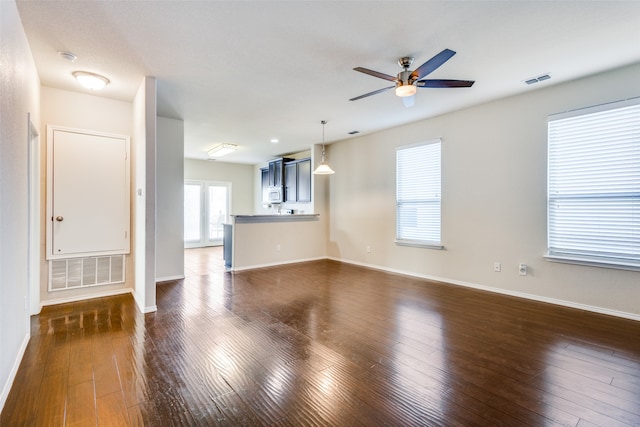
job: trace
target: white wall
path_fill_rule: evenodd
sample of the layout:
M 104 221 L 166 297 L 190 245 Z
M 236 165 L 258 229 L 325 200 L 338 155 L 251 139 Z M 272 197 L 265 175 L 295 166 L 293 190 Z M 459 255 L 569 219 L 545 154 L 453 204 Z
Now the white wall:
M 40 131 L 42 142 L 41 174 L 42 182 L 41 188 L 45 189 L 46 169 L 46 125 L 53 125 L 132 136 L 132 103 L 119 101 L 82 93 L 69 91 L 42 86 L 41 91 L 41 115 L 42 119 Z M 132 289 L 134 280 L 132 259 L 130 255 L 126 255 L 126 283 L 51 292 L 48 291 L 48 265 L 44 256 L 44 249 L 41 250 L 41 260 L 40 301 L 45 305 L 78 299 L 88 298 Z M 45 191 L 41 192 L 41 210 L 44 225 L 46 208 Z M 42 241 L 44 246 L 44 226 L 42 232 Z M 135 143 L 132 138 L 132 151 Z
M 133 219 L 132 235 L 133 239 L 133 252 L 135 283 L 135 292 L 134 296 L 139 309 L 144 313 L 157 311 L 156 303 L 155 270 L 156 261 L 155 257 L 156 249 L 156 156 L 157 140 L 156 136 L 157 120 L 157 88 L 156 79 L 152 77 L 144 77 L 134 98 L 132 120 L 133 124 L 132 153 Z
M 156 281 L 184 278 L 184 257 L 183 253 L 184 243 L 184 210 L 183 206 L 184 178 L 184 122 L 180 120 L 157 117 L 157 155 L 156 222 L 157 226 L 156 239 Z
M 32 121 L 37 127 L 40 122 L 39 97 L 40 85 L 36 69 L 15 3 L 11 1 L 0 1 L 0 281 L 0 411 L 5 402 L 30 335 L 29 313 L 26 305 L 29 297 L 28 282 L 28 232 L 29 205 L 28 200 L 28 123 L 27 116 L 30 112 Z
M 254 166 L 250 165 L 229 163 L 225 162 L 190 159 L 184 159 L 184 180 L 191 180 L 213 181 L 224 182 L 230 182 L 232 186 L 231 215 L 252 214 L 254 210 Z
M 528 93 L 373 134 L 332 144 L 329 148 L 331 166 L 337 172 L 331 178 L 328 254 L 332 258 L 466 285 L 484 287 L 499 291 L 640 319 L 640 272 L 554 263 L 545 260 L 546 238 L 546 121 L 549 114 L 632 97 L 640 95 L 640 64 L 579 80 L 527 92 Z M 423 249 L 395 245 L 395 150 L 397 146 L 437 138 L 442 138 L 442 240 L 446 250 Z M 518 263 L 529 265 L 529 276 L 518 276 Z M 502 273 L 493 272 L 494 261 L 502 262 Z M 365 252 L 370 244 L 372 253 Z

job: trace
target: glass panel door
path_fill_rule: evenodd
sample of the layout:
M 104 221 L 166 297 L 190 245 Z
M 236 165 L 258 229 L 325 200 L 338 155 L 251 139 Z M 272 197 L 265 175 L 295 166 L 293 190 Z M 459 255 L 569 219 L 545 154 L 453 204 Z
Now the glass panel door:
M 184 235 L 185 247 L 189 248 L 222 245 L 223 241 L 223 224 L 229 222 L 230 192 L 231 184 L 222 182 L 190 181 L 185 183 L 184 218 Z
M 184 186 L 184 235 L 185 247 L 197 247 L 202 246 L 202 236 L 203 238 L 201 217 L 203 208 L 202 197 L 203 183 L 186 183 Z
M 229 188 L 228 184 L 208 184 L 208 219 L 208 238 L 207 245 L 221 245 L 223 236 L 223 224 L 228 222 L 228 208 Z

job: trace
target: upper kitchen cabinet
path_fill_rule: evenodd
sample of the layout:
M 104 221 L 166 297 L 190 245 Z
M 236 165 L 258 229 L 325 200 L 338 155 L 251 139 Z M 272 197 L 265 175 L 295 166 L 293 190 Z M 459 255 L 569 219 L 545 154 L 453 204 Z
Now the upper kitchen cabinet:
M 285 197 L 285 202 L 294 202 L 307 203 L 311 201 L 311 159 L 309 158 L 299 160 L 286 163 L 284 167 Z
M 262 194 L 261 199 L 263 203 L 267 203 L 269 202 L 268 198 L 269 194 L 269 169 L 270 168 L 266 167 L 260 169 L 261 177 L 261 192 Z
M 268 183 L 267 202 L 272 203 L 280 203 L 284 201 L 284 164 L 293 159 L 283 158 L 275 159 L 269 162 L 267 170 L 268 170 Z
M 310 158 L 299 161 L 297 164 L 297 201 L 306 203 L 311 202 L 311 172 L 312 174 L 311 160 Z

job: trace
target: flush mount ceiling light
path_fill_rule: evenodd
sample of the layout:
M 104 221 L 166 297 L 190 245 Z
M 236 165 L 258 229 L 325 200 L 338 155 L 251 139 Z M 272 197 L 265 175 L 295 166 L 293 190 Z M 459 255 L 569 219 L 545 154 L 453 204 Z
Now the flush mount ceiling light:
M 73 75 L 80 84 L 84 87 L 90 90 L 100 90 L 110 83 L 109 79 L 103 76 L 93 73 L 81 71 L 73 72 Z
M 224 143 L 216 146 L 208 151 L 208 157 L 213 159 L 222 157 L 233 152 L 237 150 L 237 145 Z
M 321 123 L 323 127 L 323 131 L 322 142 L 323 143 L 322 148 L 321 161 L 313 172 L 313 174 L 320 175 L 326 175 L 335 173 L 325 161 L 325 144 L 324 129 L 324 125 L 327 123 L 326 120 L 322 120 Z

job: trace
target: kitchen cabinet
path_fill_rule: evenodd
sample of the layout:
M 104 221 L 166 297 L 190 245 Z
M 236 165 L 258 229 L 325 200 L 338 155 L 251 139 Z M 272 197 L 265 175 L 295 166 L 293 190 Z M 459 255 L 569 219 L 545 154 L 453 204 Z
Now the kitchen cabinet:
M 268 165 L 268 183 L 267 202 L 272 203 L 280 203 L 284 201 L 284 165 L 293 159 L 285 158 L 280 158 L 269 161 Z
M 285 184 L 285 201 L 290 202 L 297 202 L 297 162 L 292 162 L 285 164 L 284 176 Z
M 309 158 L 299 160 L 285 163 L 284 167 L 285 201 L 290 202 L 294 202 L 307 203 L 311 201 L 311 159 Z
M 269 162 L 268 169 L 269 186 L 274 187 L 283 185 L 283 166 L 285 159 L 281 158 L 280 159 L 276 159 Z
M 260 169 L 261 177 L 261 191 L 262 195 L 261 199 L 263 203 L 268 203 L 269 201 L 268 197 L 269 185 L 269 169 L 270 168 L 266 167 Z
M 311 202 L 311 172 L 312 174 L 311 160 L 310 158 L 299 161 L 297 164 L 297 201 L 306 203 Z

